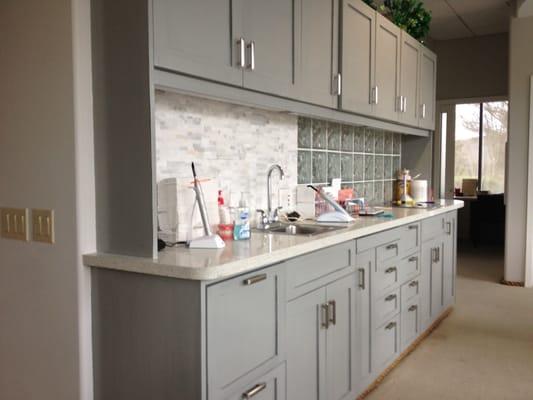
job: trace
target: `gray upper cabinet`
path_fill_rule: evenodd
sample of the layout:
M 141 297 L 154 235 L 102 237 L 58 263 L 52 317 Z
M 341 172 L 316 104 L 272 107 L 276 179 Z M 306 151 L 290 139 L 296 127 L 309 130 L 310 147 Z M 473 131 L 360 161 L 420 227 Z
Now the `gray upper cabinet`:
M 401 38 L 401 30 L 396 25 L 377 12 L 376 17 L 376 54 L 375 73 L 376 99 L 374 107 L 376 117 L 389 120 L 398 120 L 400 107 L 400 60 Z
M 419 126 L 426 129 L 433 130 L 435 129 L 435 113 L 436 91 L 437 56 L 428 49 L 423 46 L 421 48 L 420 72 L 419 101 Z
M 341 68 L 342 82 L 341 109 L 348 111 L 370 115 L 373 111 L 373 103 L 375 99 L 374 86 L 376 24 L 376 12 L 359 0 L 343 0 L 342 13 Z
M 400 70 L 401 74 L 400 85 L 400 121 L 406 124 L 416 126 L 418 123 L 418 107 L 419 85 L 419 67 L 421 60 L 421 47 L 420 43 L 404 31 L 401 31 L 401 66 Z
M 303 101 L 333 108 L 337 108 L 338 88 L 341 82 L 338 78 L 338 0 L 296 0 L 294 17 L 295 49 L 295 97 Z
M 255 90 L 287 97 L 293 92 L 293 76 L 294 72 L 293 63 L 294 55 L 293 20 L 293 0 L 233 0 L 234 10 L 234 38 L 244 37 L 246 45 L 246 65 L 243 77 L 244 87 Z
M 156 67 L 235 85 L 242 85 L 242 72 L 234 63 L 234 52 L 236 48 L 232 36 L 232 13 L 231 0 L 153 0 L 154 63 Z

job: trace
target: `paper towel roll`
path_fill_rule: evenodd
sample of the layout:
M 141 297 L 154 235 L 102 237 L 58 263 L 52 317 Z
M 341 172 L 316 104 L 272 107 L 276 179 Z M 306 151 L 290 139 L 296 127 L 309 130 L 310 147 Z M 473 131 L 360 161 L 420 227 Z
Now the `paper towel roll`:
M 428 201 L 428 181 L 426 180 L 415 180 L 411 182 L 411 195 L 415 202 L 424 202 Z

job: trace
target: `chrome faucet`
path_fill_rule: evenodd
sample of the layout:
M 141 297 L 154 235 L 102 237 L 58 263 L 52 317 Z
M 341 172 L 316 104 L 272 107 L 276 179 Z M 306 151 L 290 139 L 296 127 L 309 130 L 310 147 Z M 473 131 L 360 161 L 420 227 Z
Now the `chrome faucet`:
M 267 208 L 266 212 L 262 210 L 256 210 L 261 214 L 261 218 L 259 222 L 257 227 L 260 229 L 268 229 L 271 224 L 279 221 L 279 210 L 283 207 L 278 207 L 272 210 L 272 173 L 276 170 L 279 172 L 280 180 L 284 180 L 284 172 L 280 165 L 275 164 L 270 166 L 267 172 Z

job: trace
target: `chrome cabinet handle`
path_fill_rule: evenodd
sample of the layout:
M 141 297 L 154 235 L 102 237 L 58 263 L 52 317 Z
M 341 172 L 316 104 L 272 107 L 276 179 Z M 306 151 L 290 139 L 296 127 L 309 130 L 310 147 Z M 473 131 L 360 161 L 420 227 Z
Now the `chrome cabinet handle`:
M 404 99 L 403 112 L 406 113 L 407 111 L 407 97 L 404 97 Z
M 409 230 L 418 229 L 418 225 L 409 225 L 408 228 Z
M 237 45 L 239 46 L 239 55 L 238 66 L 241 68 L 245 68 L 246 66 L 245 42 L 244 38 L 240 37 L 237 41 Z
M 425 119 L 426 117 L 426 104 L 422 104 L 421 107 L 422 111 L 421 112 L 422 116 L 421 114 L 422 119 Z
M 395 243 L 391 244 L 390 244 L 386 246 L 386 250 L 391 250 L 396 248 L 399 246 Z
M 449 235 L 451 235 L 452 231 L 452 224 L 449 220 L 447 223 L 446 221 L 446 233 Z
M 387 274 L 389 274 L 394 272 L 398 269 L 395 267 L 391 267 L 385 270 L 386 275 Z
M 391 330 L 392 329 L 397 325 L 396 322 L 392 321 L 394 322 L 391 322 L 385 326 L 386 331 L 387 330 Z
M 247 66 L 251 71 L 255 70 L 255 50 L 256 46 L 255 45 L 255 41 L 251 41 L 248 45 L 247 47 L 249 51 L 250 57 L 250 61 Z
M 263 274 L 261 274 L 245 279 L 243 282 L 244 285 L 249 286 L 257 283 L 267 279 L 267 274 L 265 273 Z
M 266 383 L 259 383 L 249 390 L 243 393 L 242 397 L 244 398 L 242 399 L 250 399 L 265 389 L 266 389 L 267 385 Z
M 409 312 L 413 312 L 413 311 L 417 310 L 418 306 L 417 305 L 413 305 L 409 307 L 408 310 Z
M 373 86 L 375 87 L 372 87 L 371 95 L 371 99 L 370 104 L 378 104 L 379 96 L 378 98 L 379 94 L 378 86 Z
M 418 257 L 417 256 L 413 256 L 409 258 L 408 261 L 411 262 L 416 262 L 418 261 Z
M 418 286 L 418 281 L 412 281 L 409 285 L 409 287 L 413 287 Z
M 321 313 L 321 326 L 326 329 L 330 328 L 329 327 L 329 305 L 327 304 L 322 304 L 320 305 Z
M 386 302 L 389 302 L 395 300 L 397 296 L 396 294 L 392 294 L 388 296 L 385 299 Z
M 363 268 L 361 268 L 358 270 L 359 274 L 359 288 L 362 288 L 360 289 L 365 290 L 366 286 L 365 281 L 365 269 Z
M 336 325 L 336 301 L 334 300 L 330 300 L 332 301 L 328 301 L 328 322 L 332 324 L 330 325 Z
M 440 251 L 440 247 L 438 248 L 437 249 L 437 262 L 441 261 Z
M 342 93 L 342 77 L 341 73 L 338 73 L 335 77 L 336 86 L 336 90 L 334 94 L 340 96 Z
M 403 96 L 398 96 L 397 98 L 396 111 L 401 112 L 403 112 Z

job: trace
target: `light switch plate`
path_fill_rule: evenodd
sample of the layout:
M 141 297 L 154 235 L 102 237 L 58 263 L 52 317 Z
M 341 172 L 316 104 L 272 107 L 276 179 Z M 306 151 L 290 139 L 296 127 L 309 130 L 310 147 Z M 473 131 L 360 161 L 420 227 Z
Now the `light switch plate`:
M 4 238 L 24 241 L 28 241 L 28 209 L 10 208 L 0 208 L 0 225 L 1 237 Z
M 54 234 L 54 214 L 53 210 L 37 209 L 32 209 L 32 240 L 38 242 L 53 244 L 55 239 Z

